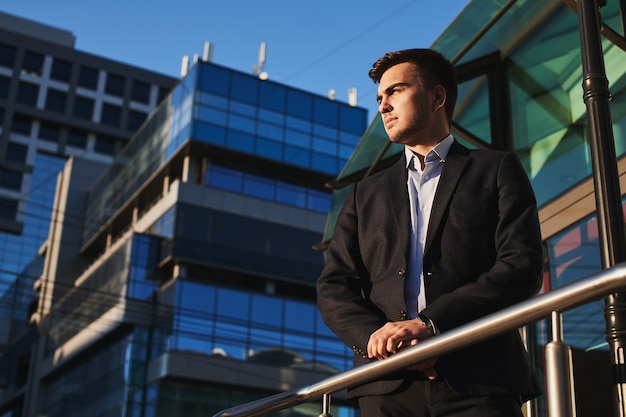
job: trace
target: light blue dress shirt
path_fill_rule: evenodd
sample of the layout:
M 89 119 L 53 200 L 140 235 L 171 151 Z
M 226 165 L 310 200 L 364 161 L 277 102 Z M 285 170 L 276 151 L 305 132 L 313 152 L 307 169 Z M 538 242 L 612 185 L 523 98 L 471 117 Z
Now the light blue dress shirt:
M 446 157 L 453 142 L 453 137 L 449 135 L 428 152 L 425 158 L 425 166 L 423 171 L 418 158 L 409 148 L 405 147 L 408 175 L 407 184 L 410 202 L 411 224 L 409 264 L 407 270 L 407 278 L 405 282 L 405 299 L 408 310 L 409 318 L 415 318 L 426 305 L 424 286 L 423 259 L 424 248 L 430 215 L 435 194 Z

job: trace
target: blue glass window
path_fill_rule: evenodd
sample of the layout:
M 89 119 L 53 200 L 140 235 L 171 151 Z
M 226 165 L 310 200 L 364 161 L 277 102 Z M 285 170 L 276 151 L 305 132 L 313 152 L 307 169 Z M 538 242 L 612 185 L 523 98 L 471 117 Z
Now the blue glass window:
M 312 168 L 320 171 L 329 173 L 333 173 L 337 172 L 338 168 L 337 166 L 338 164 L 337 158 L 332 157 L 327 155 L 323 155 L 316 152 L 314 152 L 312 156 Z
M 238 101 L 230 100 L 230 112 L 250 117 L 255 117 L 256 113 L 256 107 L 252 105 L 243 103 Z
M 228 121 L 228 126 L 232 129 L 236 129 L 247 133 L 254 134 L 255 130 L 255 120 L 251 118 L 245 117 L 230 113 Z
M 336 128 L 334 128 L 318 124 L 314 124 L 313 127 L 313 132 L 315 136 L 320 136 L 328 139 L 337 140 L 338 133 Z
M 197 106 L 196 109 L 198 119 L 223 126 L 226 124 L 226 120 L 227 112 L 214 108 L 203 106 Z
M 200 91 L 197 91 L 196 94 L 200 103 L 203 104 L 221 109 L 227 109 L 229 104 L 229 99 L 221 96 Z
M 287 144 L 294 145 L 309 149 L 311 146 L 311 138 L 309 134 L 304 133 L 297 131 L 292 130 L 288 128 L 285 132 L 285 141 Z
M 326 125 L 336 127 L 338 124 L 338 107 L 337 103 L 328 101 L 327 99 L 323 99 L 319 97 L 315 97 L 314 102 L 314 118 L 316 122 Z
M 249 153 L 253 153 L 254 149 L 254 143 L 255 141 L 253 136 L 245 133 L 234 130 L 229 130 L 227 133 L 227 138 L 226 143 L 229 148 L 239 150 L 243 152 Z
M 277 112 L 281 113 L 285 111 L 285 95 L 286 90 L 284 87 L 268 82 L 262 82 L 259 86 L 259 96 L 260 106 L 277 111 Z
M 260 177 L 250 176 L 246 178 L 244 186 L 244 193 L 248 195 L 261 198 L 272 201 L 274 200 L 274 182 Z
M 266 157 L 271 159 L 280 160 L 282 159 L 283 147 L 281 143 L 271 140 L 266 140 L 260 138 L 256 140 L 256 147 L 255 154 L 259 156 Z
M 312 125 L 310 121 L 295 117 L 290 117 L 288 116 L 286 120 L 286 126 L 293 129 L 298 130 L 305 132 L 311 132 L 311 129 Z
M 241 192 L 243 189 L 243 173 L 241 172 L 219 167 L 213 166 L 207 170 L 207 184 L 213 187 L 236 192 Z
M 325 213 L 329 212 L 332 199 L 332 197 L 330 194 L 315 190 L 309 190 L 308 205 L 309 208 L 316 211 Z
M 327 154 L 335 156 L 337 153 L 337 146 L 336 142 L 322 139 L 318 138 L 314 138 L 313 143 L 313 149 L 316 151 Z
M 270 123 L 258 122 L 257 131 L 258 135 L 277 141 L 282 141 L 283 131 L 283 127 Z
M 204 142 L 211 143 L 219 145 L 225 145 L 225 128 L 211 124 L 199 122 L 197 122 L 192 125 L 194 125 L 194 131 L 192 134 L 193 137 Z
M 228 95 L 230 82 L 230 71 L 212 66 L 201 66 L 200 79 L 200 90 L 226 96 Z
M 293 164 L 301 165 L 305 168 L 310 167 L 310 155 L 309 151 L 300 147 L 285 145 L 285 160 Z
M 308 94 L 295 90 L 287 90 L 287 113 L 291 115 L 298 116 L 304 118 L 308 120 L 312 118 L 312 96 Z
M 231 98 L 240 101 L 251 104 L 257 104 L 257 95 L 258 79 L 242 74 L 232 73 Z
M 358 134 L 359 136 L 363 133 L 366 121 L 366 112 L 362 109 L 354 107 L 344 106 L 340 106 L 340 129 L 345 130 Z
M 279 183 L 277 187 L 276 202 L 282 203 L 298 207 L 306 208 L 307 202 L 307 190 L 303 187 L 298 186 L 284 183 Z
M 259 120 L 270 122 L 274 124 L 281 125 L 285 122 L 285 118 L 284 114 L 260 108 L 258 111 L 258 116 Z

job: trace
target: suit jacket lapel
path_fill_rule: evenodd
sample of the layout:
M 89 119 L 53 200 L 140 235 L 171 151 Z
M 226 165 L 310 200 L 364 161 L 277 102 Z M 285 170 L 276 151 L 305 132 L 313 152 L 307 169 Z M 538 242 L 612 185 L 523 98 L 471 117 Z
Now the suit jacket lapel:
M 385 180 L 386 209 L 396 212 L 392 216 L 395 222 L 395 238 L 405 249 L 405 257 L 408 256 L 410 231 L 410 208 L 408 198 L 406 162 L 404 151 L 401 158 L 393 165 L 384 172 L 386 176 Z M 404 204 L 400 204 L 402 200 L 406 200 Z
M 467 156 L 469 150 L 455 141 L 449 151 L 444 164 L 431 211 L 425 245 L 424 252 L 427 252 L 440 225 L 444 214 L 460 178 L 469 160 Z

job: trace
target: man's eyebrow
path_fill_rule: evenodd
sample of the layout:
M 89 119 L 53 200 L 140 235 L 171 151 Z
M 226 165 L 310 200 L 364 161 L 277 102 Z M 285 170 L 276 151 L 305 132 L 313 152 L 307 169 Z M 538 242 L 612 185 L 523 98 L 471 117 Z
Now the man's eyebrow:
M 387 94 L 391 93 L 393 89 L 400 86 L 405 87 L 410 85 L 410 83 L 406 82 L 396 82 L 386 87 L 383 91 Z M 376 99 L 377 102 L 380 102 L 382 99 L 382 94 L 377 94 Z

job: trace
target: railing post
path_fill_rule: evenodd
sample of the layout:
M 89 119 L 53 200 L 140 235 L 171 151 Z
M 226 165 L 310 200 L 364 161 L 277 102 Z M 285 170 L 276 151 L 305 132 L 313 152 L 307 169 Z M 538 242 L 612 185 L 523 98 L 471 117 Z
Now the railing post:
M 594 184 L 602 265 L 604 270 L 626 260 L 626 243 L 623 212 L 609 102 L 610 97 L 600 34 L 601 27 L 599 7 L 606 5 L 606 0 L 577 0 L 577 12 L 580 26 L 583 78 L 583 98 L 586 105 Z M 617 292 L 605 297 L 605 308 L 606 336 L 611 352 L 613 394 L 615 416 L 626 417 L 626 292 Z
M 572 351 L 569 345 L 563 342 L 562 321 L 562 315 L 558 312 L 552 312 L 552 341 L 545 346 L 546 376 L 546 391 L 547 413 L 548 417 L 576 417 L 574 389 L 574 380 L 572 360 Z
M 332 415 L 330 412 L 330 406 L 331 398 L 330 394 L 323 394 L 322 401 L 322 414 L 319 415 L 319 417 L 332 417 Z

